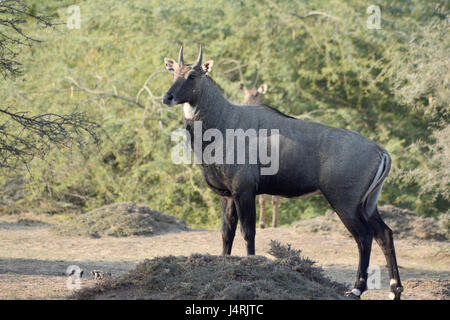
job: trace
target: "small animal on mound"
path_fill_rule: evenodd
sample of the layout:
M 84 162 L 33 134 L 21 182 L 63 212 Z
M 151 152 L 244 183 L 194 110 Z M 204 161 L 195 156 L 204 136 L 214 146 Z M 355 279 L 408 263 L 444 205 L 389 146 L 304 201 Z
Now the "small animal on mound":
M 112 278 L 111 273 L 103 271 L 97 270 L 92 270 L 91 273 L 92 274 L 95 281 L 102 281 Z

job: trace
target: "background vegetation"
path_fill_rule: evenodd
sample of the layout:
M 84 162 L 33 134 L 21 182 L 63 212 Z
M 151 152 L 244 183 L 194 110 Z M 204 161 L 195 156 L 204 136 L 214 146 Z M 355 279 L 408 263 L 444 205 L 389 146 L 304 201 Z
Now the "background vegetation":
M 393 167 L 379 201 L 410 209 L 419 215 L 436 216 L 449 211 L 449 66 L 448 1 L 396 0 L 365 1 L 361 0 L 338 1 L 332 0 L 289 1 L 283 0 L 218 0 L 213 2 L 204 0 L 66 1 L 31 1 L 29 10 L 53 16 L 55 20 L 65 22 L 72 16 L 66 9 L 75 4 L 81 8 L 81 24 L 79 29 L 68 29 L 66 24 L 44 29 L 30 19 L 23 29 L 30 35 L 43 41 L 20 52 L 24 76 L 15 80 L 1 79 L 0 105 L 35 114 L 46 113 L 84 112 L 103 129 L 95 135 L 102 141 L 73 149 L 54 148 L 43 158 L 35 158 L 24 171 L 2 169 L 0 196 L 4 212 L 41 211 L 49 213 L 84 212 L 106 204 L 122 201 L 143 202 L 154 210 L 163 211 L 186 220 L 192 226 L 216 226 L 220 218 L 218 199 L 206 186 L 197 167 L 193 165 L 174 165 L 170 159 L 171 146 L 170 132 L 182 126 L 182 108 L 167 108 L 161 105 L 160 98 L 171 84 L 171 75 L 162 71 L 164 56 L 176 58 L 181 43 L 185 46 L 185 62 L 195 60 L 199 43 L 203 45 L 205 58 L 216 61 L 211 76 L 222 86 L 232 101 L 243 101 L 237 83 L 242 80 L 248 85 L 267 82 L 266 102 L 286 113 L 333 126 L 355 130 L 384 146 L 393 157 Z M 306 199 L 293 200 L 283 199 L 280 204 L 280 224 L 287 224 L 299 219 L 323 214 L 328 205 L 319 195 Z M 373 3 L 381 8 L 381 29 L 368 29 L 366 22 L 371 14 L 366 10 Z

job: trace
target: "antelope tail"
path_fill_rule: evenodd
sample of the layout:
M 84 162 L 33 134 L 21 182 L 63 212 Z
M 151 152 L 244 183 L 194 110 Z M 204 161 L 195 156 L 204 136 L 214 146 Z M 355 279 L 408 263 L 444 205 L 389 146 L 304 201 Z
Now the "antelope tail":
M 381 152 L 381 160 L 376 173 L 372 182 L 363 197 L 361 203 L 364 213 L 367 218 L 370 218 L 373 214 L 375 212 L 378 199 L 380 193 L 385 179 L 390 171 L 391 161 L 390 156 L 385 152 Z

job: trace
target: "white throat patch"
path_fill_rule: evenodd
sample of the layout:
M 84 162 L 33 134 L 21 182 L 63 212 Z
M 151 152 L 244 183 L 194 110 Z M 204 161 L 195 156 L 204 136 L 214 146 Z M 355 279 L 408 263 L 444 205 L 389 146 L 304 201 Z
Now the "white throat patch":
M 194 116 L 197 110 L 197 106 L 192 107 L 189 103 L 184 103 L 183 109 L 184 111 L 184 117 L 187 119 L 192 119 Z

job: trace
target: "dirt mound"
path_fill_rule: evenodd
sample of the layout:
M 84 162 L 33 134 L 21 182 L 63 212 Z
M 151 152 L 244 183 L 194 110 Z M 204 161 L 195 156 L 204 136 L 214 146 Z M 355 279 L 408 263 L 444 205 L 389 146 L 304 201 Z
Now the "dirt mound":
M 396 239 L 408 238 L 425 239 L 444 241 L 448 239 L 448 215 L 441 216 L 441 223 L 432 218 L 426 218 L 415 215 L 412 211 L 405 209 L 401 209 L 391 205 L 386 205 L 378 208 L 380 214 L 384 221 L 392 230 Z M 328 209 L 324 216 L 296 222 L 292 225 L 300 232 L 336 232 L 350 236 L 350 234 L 344 226 L 335 212 Z
M 188 257 L 182 256 L 169 256 L 156 258 L 142 262 L 132 271 L 117 279 L 112 279 L 99 284 L 92 288 L 82 289 L 73 297 L 77 299 L 225 299 L 242 299 L 246 300 L 263 299 L 345 299 L 344 294 L 348 288 L 325 277 L 322 269 L 314 266 L 315 262 L 300 256 L 300 250 L 293 250 L 288 246 L 282 246 L 272 240 L 270 253 L 277 258 L 272 260 L 262 256 L 245 257 L 229 256 L 217 256 L 198 254 L 194 254 Z
M 185 221 L 156 211 L 151 210 L 147 207 L 143 205 L 125 202 L 100 207 L 88 213 L 82 214 L 71 220 L 56 225 L 52 228 L 57 234 L 67 236 L 87 236 L 94 237 L 109 236 L 122 237 L 135 235 L 144 236 L 151 236 L 170 232 L 187 231 L 188 229 Z
M 433 299 L 442 300 L 448 300 L 450 297 L 450 280 L 445 280 L 421 279 L 410 279 L 402 282 L 406 291 L 416 293 L 414 292 L 418 292 L 417 297 L 423 300 L 430 299 L 430 295 Z M 426 294 L 422 293 L 426 291 Z
M 422 217 L 415 215 L 412 211 L 405 209 L 401 209 L 391 205 L 380 206 L 379 211 L 381 216 L 385 222 L 393 231 L 395 235 L 399 238 L 413 237 L 416 238 L 443 241 L 447 240 L 447 231 L 442 229 L 439 222 L 432 218 Z M 445 215 L 442 215 L 441 220 L 442 222 Z

